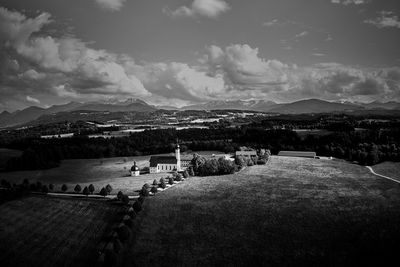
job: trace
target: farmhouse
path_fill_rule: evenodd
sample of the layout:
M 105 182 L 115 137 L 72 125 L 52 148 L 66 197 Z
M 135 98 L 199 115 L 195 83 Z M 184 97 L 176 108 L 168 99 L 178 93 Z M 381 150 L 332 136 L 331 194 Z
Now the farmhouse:
M 317 157 L 315 152 L 309 151 L 280 151 L 278 154 L 278 156 L 295 157 L 315 158 Z
M 186 158 L 188 157 L 181 158 L 179 144 L 177 144 L 177 146 L 175 150 L 175 156 L 151 156 L 150 161 L 150 173 L 170 172 L 175 171 L 180 171 L 184 170 L 188 167 L 189 167 L 191 160 L 191 158 Z
M 257 156 L 257 152 L 254 150 L 245 150 L 241 151 L 236 151 L 235 154 L 236 157 L 240 156 L 247 157 L 253 157 Z

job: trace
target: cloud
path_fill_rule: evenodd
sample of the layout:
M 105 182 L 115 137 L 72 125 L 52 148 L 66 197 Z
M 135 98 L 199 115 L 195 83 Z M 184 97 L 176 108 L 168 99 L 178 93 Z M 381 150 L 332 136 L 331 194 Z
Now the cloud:
M 390 11 L 383 11 L 379 12 L 379 14 L 380 16 L 374 19 L 372 19 L 364 20 L 364 23 L 370 24 L 375 26 L 379 28 L 390 28 L 388 27 L 400 28 L 400 21 L 398 17 L 399 16 L 394 15 L 394 13 Z
M 39 98 L 41 105 L 54 104 L 51 100 L 64 101 L 77 99 L 81 101 L 96 100 L 112 97 L 123 99 L 127 97 L 136 97 L 143 98 L 150 103 L 167 104 L 179 103 L 180 105 L 217 99 L 266 99 L 282 101 L 290 101 L 302 98 L 320 98 L 328 100 L 355 99 L 385 99 L 400 100 L 400 67 L 367 69 L 334 63 L 322 63 L 309 66 L 299 66 L 262 55 L 259 49 L 248 44 L 232 44 L 225 47 L 213 45 L 207 46 L 196 64 L 191 65 L 181 62 L 144 62 L 138 63 L 128 55 L 116 54 L 105 50 L 92 48 L 91 45 L 72 35 L 53 37 L 47 29 L 52 26 L 51 16 L 45 12 L 31 19 L 18 12 L 10 11 L 3 8 L 0 13 L 0 107 L 22 107 L 32 103 L 39 104 L 34 99 Z M 313 56 L 322 56 L 317 50 Z
M 348 5 L 352 5 L 352 4 L 356 5 L 360 5 L 369 3 L 371 1 L 369 0 L 331 0 L 331 3 L 336 4 Z
M 32 19 L 20 13 L 0 8 L 0 41 L 0 52 L 1 65 L 7 72 L 4 83 L 23 90 L 46 90 L 50 93 L 56 94 L 68 92 L 68 96 L 97 95 L 109 95 L 113 94 L 126 95 L 137 97 L 149 96 L 150 94 L 144 87 L 140 80 L 133 74 L 127 72 L 123 65 L 129 60 L 134 64 L 133 59 L 102 50 L 90 48 L 86 43 L 77 38 L 69 36 L 55 37 L 44 35 L 41 31 L 43 27 L 51 22 L 49 14 L 44 13 Z M 61 84 L 65 91 L 53 90 L 55 88 L 60 88 Z M 15 79 L 16 72 L 19 79 Z
M 171 17 L 176 18 L 189 17 L 193 18 L 200 17 L 216 18 L 223 13 L 227 12 L 231 8 L 226 1 L 220 0 L 194 0 L 190 7 L 184 6 L 179 7 L 175 10 L 171 10 L 167 7 L 163 9 L 163 12 Z
M 102 9 L 110 11 L 118 11 L 122 8 L 126 1 L 127 0 L 95 0 L 96 4 L 102 8 Z
M 310 34 L 309 33 L 308 31 L 304 31 L 300 33 L 295 35 L 295 38 L 299 38 L 304 37 Z
M 277 60 L 266 60 L 258 56 L 259 51 L 258 48 L 253 48 L 246 44 L 242 45 L 237 44 L 228 46 L 224 49 L 214 45 L 207 47 L 207 53 L 201 61 L 208 65 L 210 73 L 221 74 L 233 85 L 245 85 L 249 88 L 272 86 L 275 90 L 281 85 L 285 83 L 287 79 L 286 72 L 289 66 Z
M 36 104 L 40 104 L 40 101 L 39 100 L 35 98 L 30 96 L 26 96 L 26 100 L 29 102 Z

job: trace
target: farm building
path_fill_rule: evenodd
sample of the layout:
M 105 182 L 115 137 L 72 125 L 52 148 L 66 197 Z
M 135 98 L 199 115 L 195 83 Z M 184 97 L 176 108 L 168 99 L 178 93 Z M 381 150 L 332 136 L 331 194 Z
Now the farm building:
M 236 151 L 235 154 L 236 158 L 238 156 L 249 157 L 253 157 L 257 156 L 257 152 L 254 150 L 245 150 L 241 151 Z
M 295 157 L 315 158 L 317 157 L 315 152 L 309 151 L 280 151 L 278 154 L 278 156 Z
M 158 173 L 163 172 L 180 171 L 184 170 L 190 165 L 191 159 L 192 158 L 182 158 L 181 159 L 179 143 L 175 150 L 175 156 L 151 156 L 150 161 L 150 173 Z

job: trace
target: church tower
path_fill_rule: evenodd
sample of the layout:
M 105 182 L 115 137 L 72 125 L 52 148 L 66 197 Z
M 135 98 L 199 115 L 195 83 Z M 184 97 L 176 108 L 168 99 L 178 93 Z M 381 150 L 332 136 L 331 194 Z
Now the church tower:
M 177 171 L 181 171 L 181 162 L 180 151 L 180 147 L 178 142 L 177 140 L 177 145 L 175 151 L 175 155 L 177 162 Z

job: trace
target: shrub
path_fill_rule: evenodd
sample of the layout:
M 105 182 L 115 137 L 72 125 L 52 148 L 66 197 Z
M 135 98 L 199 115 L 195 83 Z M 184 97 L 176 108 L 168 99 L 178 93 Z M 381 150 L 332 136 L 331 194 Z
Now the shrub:
M 121 198 L 122 203 L 126 205 L 130 204 L 129 203 L 129 197 L 127 195 L 123 195 Z
M 119 191 L 117 194 L 117 198 L 118 200 L 122 200 L 123 193 L 121 192 L 123 191 Z
M 43 186 L 41 182 L 37 181 L 36 185 L 36 189 L 37 191 L 41 191 L 42 187 Z
M 54 185 L 53 184 L 49 184 L 48 188 L 49 188 L 50 191 L 53 191 L 54 189 Z
M 135 212 L 138 213 L 142 210 L 142 205 L 139 201 L 135 201 L 133 204 L 133 206 L 132 206 Z
M 247 165 L 245 160 L 243 156 L 237 156 L 235 159 L 235 163 L 239 168 L 240 169 L 246 166 Z
M 78 193 L 82 190 L 80 185 L 78 184 L 77 184 L 74 189 L 75 192 Z
M 159 187 L 165 189 L 166 187 L 166 183 L 164 178 L 161 178 L 160 181 Z
M 48 187 L 46 186 L 48 185 L 43 185 L 41 189 L 42 192 L 44 193 L 48 193 L 49 191 Z
M 95 190 L 95 188 L 93 184 L 90 184 L 88 188 L 90 193 L 91 193 L 92 195 Z
M 66 184 L 63 184 L 61 188 L 62 191 L 65 192 L 69 189 L 68 188 Z
M 30 191 L 36 191 L 37 189 L 36 184 L 30 184 L 29 187 Z
M 171 185 L 175 184 L 174 183 L 174 181 L 172 177 L 169 177 L 168 179 L 168 183 Z
M 149 189 L 145 186 L 143 186 L 139 193 L 139 195 L 145 197 L 149 196 Z
M 86 186 L 85 186 L 82 193 L 84 193 L 82 194 L 88 196 L 90 192 L 89 191 L 88 187 Z
M 178 181 L 182 181 L 182 175 L 179 173 L 175 176 L 175 180 Z
M 183 173 L 183 176 L 185 179 L 189 177 L 189 174 L 187 170 L 186 169 Z
M 158 182 L 155 178 L 152 184 L 155 186 L 159 185 L 158 184 Z
M 249 160 L 248 161 L 247 166 L 253 166 L 254 164 L 254 163 L 251 159 Z
M 108 194 L 110 194 L 111 193 L 113 189 L 111 185 L 109 184 L 107 184 L 105 188 Z
M 105 253 L 104 264 L 104 266 L 116 266 L 118 263 L 118 256 L 115 252 L 111 250 L 107 250 Z
M 156 192 L 157 194 L 157 187 L 155 186 L 154 185 L 151 189 L 151 193 L 155 194 Z
M 104 197 L 107 196 L 108 193 L 106 189 L 104 187 L 102 188 L 101 189 L 99 194 Z

